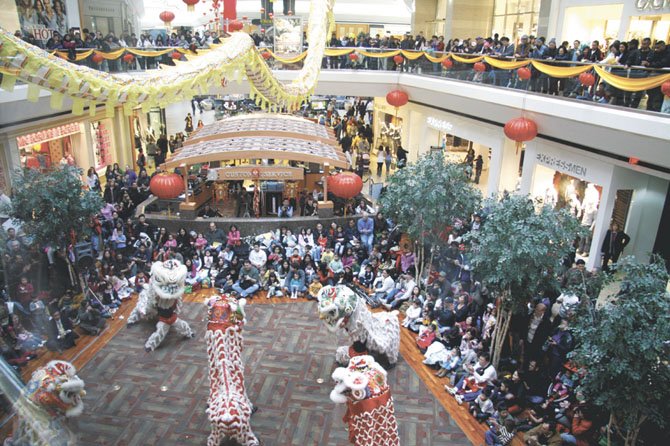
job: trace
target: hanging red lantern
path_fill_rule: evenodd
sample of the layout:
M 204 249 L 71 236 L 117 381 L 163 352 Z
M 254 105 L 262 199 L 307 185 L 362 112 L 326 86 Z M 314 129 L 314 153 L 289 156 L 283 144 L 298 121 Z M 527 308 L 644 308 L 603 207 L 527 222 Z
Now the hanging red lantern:
M 665 81 L 661 86 L 661 91 L 665 96 L 670 97 L 670 79 L 669 81 Z
M 270 59 L 272 56 L 269 51 L 263 51 L 261 54 L 262 58 L 266 60 Z
M 172 199 L 176 198 L 184 192 L 184 181 L 182 177 L 175 173 L 162 173 L 154 176 L 150 182 L 150 190 L 152 194 L 161 199 Z
M 189 12 L 193 12 L 195 8 L 195 5 L 200 1 L 198 0 L 181 0 L 187 5 L 187 9 Z
M 442 66 L 446 69 L 448 70 L 452 68 L 453 66 L 453 61 L 449 58 L 447 58 L 442 61 Z
M 244 25 L 241 21 L 235 20 L 231 22 L 230 22 L 228 26 L 229 30 L 234 32 L 239 31 L 240 31 L 243 29 Z
M 517 153 L 518 153 L 522 143 L 533 139 L 537 136 L 538 132 L 537 126 L 535 122 L 529 119 L 522 117 L 512 119 L 505 124 L 504 129 L 505 135 L 510 139 L 516 141 Z
M 581 73 L 579 76 L 579 80 L 581 84 L 581 85 L 589 87 L 594 85 L 595 83 L 595 79 L 594 75 L 588 72 L 584 72 L 586 73 Z
M 246 21 L 247 19 L 248 21 L 248 17 L 246 16 L 242 16 L 242 20 Z
M 93 53 L 95 54 L 92 57 L 92 61 L 97 64 L 101 64 L 104 60 L 104 58 L 101 54 L 97 53 Z
M 123 56 L 123 60 L 127 63 L 129 64 L 133 62 L 134 61 L 134 57 L 132 54 L 128 53 Z
M 401 55 L 399 54 L 393 57 L 393 61 L 394 61 L 396 65 L 399 65 L 403 63 L 404 61 L 404 57 Z
M 175 18 L 175 14 L 173 12 L 169 11 L 164 11 L 159 14 L 159 18 L 163 21 L 165 26 L 169 27 L 171 23 L 174 19 Z
M 356 53 L 353 53 L 349 54 L 349 59 L 352 61 L 357 61 L 358 59 L 358 55 Z
M 395 107 L 401 107 L 407 104 L 409 100 L 408 94 L 401 90 L 395 90 L 390 92 L 386 95 L 386 99 L 389 104 Z
M 486 71 L 486 66 L 485 64 L 481 62 L 476 62 L 473 67 L 476 72 L 482 72 Z
M 174 60 L 179 60 L 182 58 L 182 54 L 178 51 L 175 51 L 171 53 L 170 57 Z
M 347 199 L 353 198 L 359 194 L 363 187 L 363 180 L 357 175 L 350 172 L 344 172 L 327 177 L 327 182 L 328 190 L 336 196 L 340 198 Z
M 531 72 L 529 68 L 525 67 L 522 67 L 517 70 L 517 75 L 519 79 L 523 80 L 527 80 L 531 78 Z
M 639 162 L 640 161 L 639 158 L 635 157 L 629 157 L 629 164 L 633 165 L 637 165 Z

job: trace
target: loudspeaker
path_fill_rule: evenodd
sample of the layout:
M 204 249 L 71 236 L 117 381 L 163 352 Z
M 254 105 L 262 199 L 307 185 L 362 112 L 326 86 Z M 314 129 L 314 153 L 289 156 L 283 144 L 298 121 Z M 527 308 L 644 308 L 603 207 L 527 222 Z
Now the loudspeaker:
M 75 244 L 74 249 L 76 265 L 83 268 L 89 268 L 95 264 L 95 259 L 93 253 L 92 247 L 90 242 L 83 242 L 81 243 Z

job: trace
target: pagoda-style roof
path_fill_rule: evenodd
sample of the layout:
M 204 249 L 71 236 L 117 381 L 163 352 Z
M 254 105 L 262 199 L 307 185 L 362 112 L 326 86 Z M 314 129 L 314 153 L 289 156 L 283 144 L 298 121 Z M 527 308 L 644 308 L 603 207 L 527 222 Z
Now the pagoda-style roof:
M 182 147 L 163 165 L 167 168 L 217 161 L 227 161 L 243 159 L 269 159 L 297 161 L 329 165 L 334 167 L 347 168 L 348 163 L 335 138 L 332 129 L 305 119 L 292 116 L 256 113 L 228 118 L 203 127 L 190 135 Z

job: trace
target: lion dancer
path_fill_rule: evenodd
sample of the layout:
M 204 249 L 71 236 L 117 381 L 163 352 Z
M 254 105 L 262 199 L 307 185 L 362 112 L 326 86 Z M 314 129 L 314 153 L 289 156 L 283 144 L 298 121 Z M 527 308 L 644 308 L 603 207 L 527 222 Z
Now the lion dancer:
M 242 356 L 243 343 L 242 328 L 245 322 L 244 306 L 246 299 L 237 300 L 227 295 L 212 297 L 207 303 L 209 308 L 207 329 L 205 337 L 209 362 L 209 372 L 210 392 L 206 412 L 211 424 L 211 432 L 207 442 L 207 446 L 218 446 L 224 438 L 235 439 L 241 446 L 256 446 L 261 444 L 251 430 L 250 419 L 254 409 L 246 393 L 244 381 L 244 366 Z
M 347 411 L 342 421 L 348 423 L 349 441 L 356 446 L 399 446 L 399 437 L 393 401 L 387 381 L 387 373 L 370 355 L 351 357 L 348 367 L 336 368 L 331 377 L 337 382 L 330 396 L 331 400 L 338 404 L 347 404 Z
M 177 260 L 170 259 L 164 262 L 153 262 L 151 269 L 151 276 L 148 286 L 141 292 L 136 306 L 132 311 L 127 323 L 129 326 L 145 319 L 152 319 L 157 316 L 158 320 L 156 329 L 145 343 L 145 348 L 147 352 L 155 350 L 162 342 L 173 326 L 178 334 L 186 338 L 192 338 L 194 334 L 188 323 L 178 316 L 181 307 L 187 273 L 187 268 Z

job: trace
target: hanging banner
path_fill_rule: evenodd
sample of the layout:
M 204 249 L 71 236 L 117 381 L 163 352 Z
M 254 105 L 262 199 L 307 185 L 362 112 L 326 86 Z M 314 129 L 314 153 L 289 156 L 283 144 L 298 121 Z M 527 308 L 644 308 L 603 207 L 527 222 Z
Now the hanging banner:
M 55 31 L 61 36 L 66 35 L 68 28 L 68 22 L 65 7 L 65 2 L 62 0 L 15 0 L 19 17 L 19 21 L 22 33 L 26 36 L 31 36 L 43 44 L 45 44 L 52 39 Z

